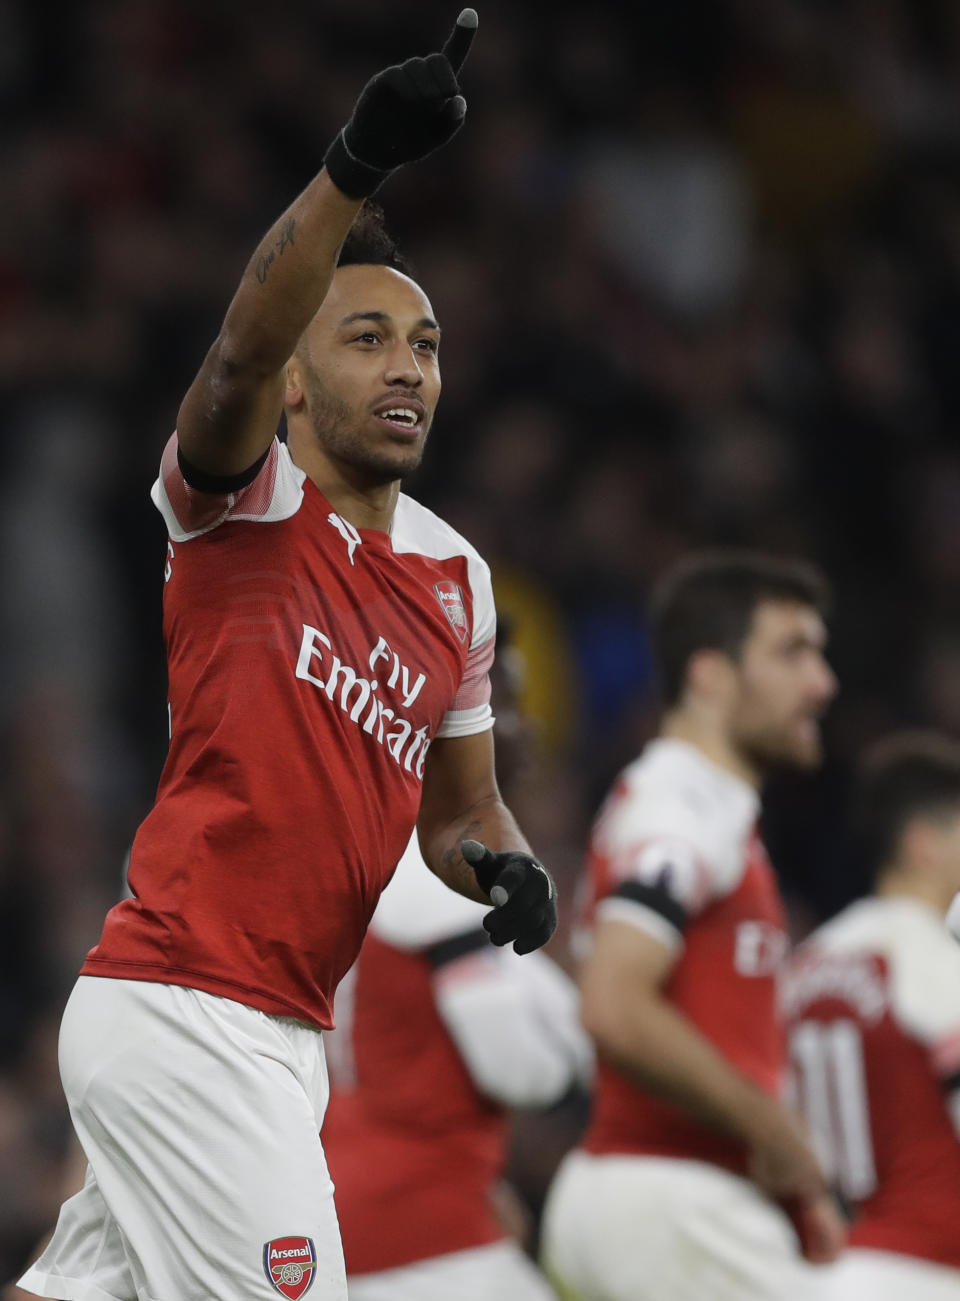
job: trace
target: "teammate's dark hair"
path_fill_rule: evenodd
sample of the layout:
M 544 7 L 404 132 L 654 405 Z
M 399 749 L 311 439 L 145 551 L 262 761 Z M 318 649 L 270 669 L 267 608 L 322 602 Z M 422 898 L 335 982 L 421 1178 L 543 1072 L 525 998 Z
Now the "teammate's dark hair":
M 383 265 L 412 276 L 412 266 L 400 249 L 387 228 L 382 207 L 374 201 L 367 199 L 357 215 L 340 251 L 337 265 Z
M 856 785 L 853 809 L 853 827 L 860 840 L 866 865 L 873 876 L 894 862 L 899 852 L 901 839 L 908 823 L 917 816 L 935 819 L 960 814 L 960 744 L 945 736 L 932 732 L 912 731 L 897 733 L 875 744 L 863 755 Z
M 663 576 L 652 592 L 650 607 L 652 648 L 659 675 L 662 695 L 667 706 L 676 705 L 683 693 L 690 658 L 700 650 L 719 650 L 736 662 L 748 635 L 757 606 L 764 601 L 797 602 L 826 614 L 831 598 L 826 578 L 812 565 L 804 561 L 780 558 L 749 550 L 721 549 L 697 553 L 682 560 Z

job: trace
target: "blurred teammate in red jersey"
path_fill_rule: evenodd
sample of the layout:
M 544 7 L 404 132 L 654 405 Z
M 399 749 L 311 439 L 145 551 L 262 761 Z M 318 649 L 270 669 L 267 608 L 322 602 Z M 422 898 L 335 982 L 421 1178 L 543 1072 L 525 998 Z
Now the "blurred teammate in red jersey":
M 833 1257 L 843 1230 L 812 1149 L 793 1114 L 780 1099 L 786 1064 L 786 1042 L 776 1003 L 776 983 L 788 951 L 781 898 L 757 828 L 764 774 L 775 764 L 811 768 L 820 762 L 819 718 L 837 688 L 824 656 L 824 581 L 808 566 L 741 552 L 715 552 L 689 559 L 666 577 L 653 601 L 652 636 L 667 708 L 660 734 L 620 776 L 596 822 L 590 851 L 589 948 L 581 975 L 582 1015 L 598 1049 L 598 1080 L 592 1118 L 583 1142 L 562 1164 L 547 1201 L 543 1258 L 562 1295 L 582 1301 L 784 1301 L 802 1296 L 807 1282 L 790 1219 L 777 1202 L 790 1202 L 813 1258 Z
M 872 897 L 854 903 L 812 935 L 796 954 L 785 989 L 796 1094 L 827 1171 L 853 1211 L 848 1252 L 824 1274 L 822 1301 L 947 1301 L 960 1296 L 960 950 L 943 922 L 960 880 L 960 745 L 931 733 L 896 735 L 877 745 L 866 758 L 860 779 L 858 820 L 876 882 Z
M 520 958 L 510 951 L 492 948 L 481 924 L 482 908 L 444 888 L 425 866 L 413 841 L 378 905 L 359 956 L 338 997 L 338 1029 L 326 1038 L 332 1090 L 322 1137 L 334 1183 L 351 1301 L 550 1301 L 555 1295 L 497 1217 L 492 1197 L 506 1157 L 508 1107 L 547 1107 L 587 1083 L 593 1060 L 589 1042 L 579 1022 L 576 988 L 557 966 L 540 953 Z M 500 634 L 492 679 L 498 781 L 508 799 L 529 758 L 530 731 L 517 708 L 518 662 Z
M 317 176 L 272 227 L 252 256 L 220 331 L 184 400 L 152 494 L 170 532 L 163 596 L 172 740 L 154 806 L 135 836 L 128 877 L 133 896 L 114 907 L 66 1008 L 60 1042 L 61 1071 L 71 1115 L 89 1163 L 84 1190 L 65 1204 L 51 1244 L 20 1284 L 49 1298 L 145 1298 L 301 1296 L 313 1287 L 327 1301 L 345 1298 L 345 1276 L 330 1182 L 318 1134 L 328 1094 L 320 1030 L 331 1028 L 333 992 L 355 957 L 374 907 L 417 823 L 425 860 L 446 883 L 479 902 L 498 902 L 483 920 L 495 942 L 530 951 L 556 927 L 555 890 L 499 796 L 494 775 L 489 686 L 495 620 L 488 568 L 466 540 L 398 489 L 421 459 L 440 391 L 439 328 L 425 293 L 376 242 L 349 233 L 365 198 L 399 165 L 423 157 L 455 134 L 467 108 L 456 80 L 478 22 L 466 9 L 442 51 L 389 68 L 369 81 Z M 285 410 L 289 442 L 274 436 Z

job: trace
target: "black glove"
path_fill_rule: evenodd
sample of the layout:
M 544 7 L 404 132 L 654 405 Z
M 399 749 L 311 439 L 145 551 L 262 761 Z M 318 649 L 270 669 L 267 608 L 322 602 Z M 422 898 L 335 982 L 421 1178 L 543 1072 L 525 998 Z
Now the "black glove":
M 393 169 L 405 163 L 421 159 L 452 138 L 462 124 L 467 108 L 456 79 L 477 30 L 478 18 L 474 9 L 463 9 L 442 51 L 386 68 L 371 79 L 361 93 L 349 121 L 328 149 L 323 163 L 332 181 L 343 194 L 358 199 L 372 194 Z
M 473 868 L 479 885 L 497 907 L 483 918 L 483 924 L 494 944 L 502 946 L 514 940 L 514 951 L 519 954 L 529 953 L 545 944 L 555 932 L 558 920 L 556 887 L 545 867 L 531 855 L 520 851 L 499 852 L 491 851 L 479 842 L 467 839 L 461 842 L 461 854 Z

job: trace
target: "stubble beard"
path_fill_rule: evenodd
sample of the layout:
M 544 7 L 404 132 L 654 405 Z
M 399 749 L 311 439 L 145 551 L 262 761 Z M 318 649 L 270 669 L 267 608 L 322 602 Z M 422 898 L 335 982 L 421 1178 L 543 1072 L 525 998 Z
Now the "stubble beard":
M 737 747 L 753 766 L 765 774 L 777 770 L 790 770 L 800 772 L 814 772 L 820 767 L 823 759 L 822 746 L 819 738 L 811 744 L 805 744 L 779 728 L 758 728 L 740 731 L 733 738 Z
M 415 447 L 372 447 L 360 426 L 360 421 L 352 408 L 323 385 L 315 375 L 310 375 L 306 385 L 310 402 L 310 421 L 316 440 L 327 455 L 361 475 L 370 485 L 381 485 L 405 478 L 420 466 L 425 445 L 423 441 Z

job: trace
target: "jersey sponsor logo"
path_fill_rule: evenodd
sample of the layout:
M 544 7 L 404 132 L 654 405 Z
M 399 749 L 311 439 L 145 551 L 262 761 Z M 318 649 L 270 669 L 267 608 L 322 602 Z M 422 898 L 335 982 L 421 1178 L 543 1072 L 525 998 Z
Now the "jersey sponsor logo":
M 343 661 L 335 652 L 331 640 L 321 631 L 305 623 L 295 672 L 296 677 L 311 683 L 366 733 L 387 750 L 398 766 L 422 780 L 426 754 L 430 744 L 427 725 L 415 729 L 413 722 L 388 707 L 378 692 L 379 679 L 361 677 L 353 666 Z M 409 686 L 409 672 L 404 680 L 406 689 L 404 704 L 414 701 L 426 679 Z M 379 642 L 371 653 L 370 662 L 375 665 Z M 388 685 L 394 680 L 392 672 Z
M 313 1239 L 301 1236 L 287 1236 L 269 1241 L 263 1245 L 263 1263 L 266 1276 L 276 1291 L 291 1301 L 298 1301 L 311 1287 L 316 1275 L 316 1252 Z
M 386 659 L 391 667 L 386 685 L 392 690 L 399 686 L 403 696 L 404 707 L 408 708 L 413 704 L 426 682 L 426 675 L 420 671 L 416 680 L 411 682 L 411 670 L 400 661 L 399 657 L 382 635 L 368 657 L 368 667 L 372 671 L 380 658 Z
M 451 580 L 444 580 L 434 584 L 434 591 L 450 623 L 461 642 L 465 644 L 468 634 L 468 624 L 464 600 L 461 588 Z

